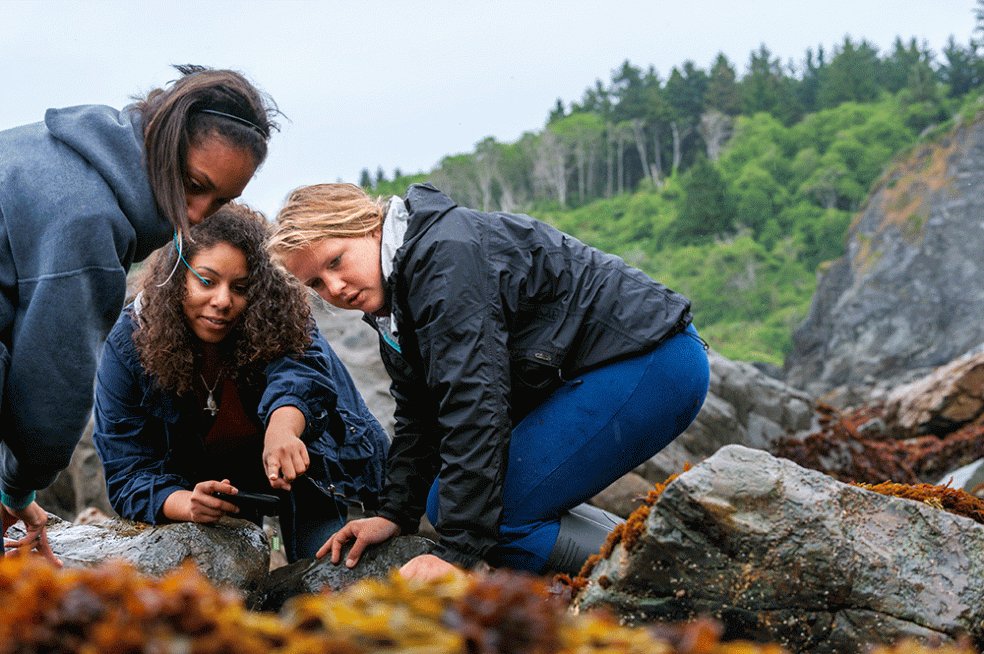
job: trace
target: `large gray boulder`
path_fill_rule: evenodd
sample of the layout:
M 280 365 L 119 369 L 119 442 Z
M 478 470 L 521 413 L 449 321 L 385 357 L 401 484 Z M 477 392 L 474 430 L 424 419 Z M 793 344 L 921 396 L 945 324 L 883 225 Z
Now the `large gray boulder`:
M 706 613 L 724 621 L 727 637 L 779 642 L 793 651 L 815 654 L 859 651 L 864 642 L 892 642 L 904 636 L 946 642 L 968 633 L 979 639 L 984 635 L 984 525 L 919 502 L 886 496 L 838 482 L 829 476 L 749 448 L 729 445 L 670 484 L 651 508 L 628 548 L 624 541 L 595 566 L 577 602 L 578 610 L 611 606 L 623 620 L 633 623 L 685 620 Z
M 262 596 L 269 570 L 270 550 L 268 538 L 260 527 L 248 521 L 226 517 L 213 525 L 185 522 L 155 526 L 112 517 L 94 524 L 80 525 L 71 523 L 51 515 L 47 527 L 48 540 L 53 551 L 67 567 L 95 567 L 110 560 L 125 560 L 141 573 L 159 577 L 189 562 L 194 563 L 200 572 L 216 585 L 238 589 L 243 595 L 248 607 L 257 605 Z M 23 537 L 23 523 L 18 523 L 8 530 L 7 539 L 16 540 Z
M 978 117 L 918 147 L 883 176 L 848 231 L 846 254 L 821 272 L 808 315 L 793 335 L 794 348 L 785 362 L 788 383 L 819 396 L 841 385 L 876 386 L 880 383 L 890 386 L 908 371 L 938 368 L 984 342 L 984 234 L 984 119 Z

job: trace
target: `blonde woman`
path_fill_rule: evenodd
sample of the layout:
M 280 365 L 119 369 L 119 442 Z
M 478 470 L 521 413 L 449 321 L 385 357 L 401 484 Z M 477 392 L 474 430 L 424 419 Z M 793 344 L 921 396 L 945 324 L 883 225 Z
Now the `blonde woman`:
M 390 450 L 388 479 L 377 516 L 348 523 L 318 553 L 338 563 L 344 542 L 356 539 L 345 563 L 354 566 L 366 545 L 415 531 L 425 510 L 441 536 L 433 554 L 416 557 L 402 568 L 404 576 L 430 578 L 483 561 L 539 574 L 551 570 L 575 574 L 589 555 L 596 553 L 617 519 L 582 503 L 666 446 L 692 422 L 706 397 L 709 373 L 705 345 L 693 327 L 689 301 L 625 263 L 525 215 L 480 212 L 460 207 L 431 185 L 412 185 L 404 198 L 372 199 L 353 184 L 323 184 L 296 189 L 280 212 L 271 248 L 293 274 L 334 306 L 363 312 L 379 334 L 381 351 L 396 402 L 396 434 Z

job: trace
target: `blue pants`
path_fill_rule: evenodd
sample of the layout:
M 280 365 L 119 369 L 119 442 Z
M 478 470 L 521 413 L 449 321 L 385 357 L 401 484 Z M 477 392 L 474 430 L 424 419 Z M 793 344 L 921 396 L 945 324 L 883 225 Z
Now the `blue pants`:
M 510 438 L 508 464 L 502 493 L 503 509 L 499 544 L 486 556 L 490 565 L 539 573 L 543 570 L 559 534 L 559 517 L 572 507 L 581 504 L 660 451 L 689 426 L 699 412 L 708 391 L 709 369 L 706 351 L 693 325 L 648 353 L 585 373 L 557 390 L 515 427 Z M 428 496 L 427 513 L 432 523 L 437 523 L 438 499 L 436 480 Z

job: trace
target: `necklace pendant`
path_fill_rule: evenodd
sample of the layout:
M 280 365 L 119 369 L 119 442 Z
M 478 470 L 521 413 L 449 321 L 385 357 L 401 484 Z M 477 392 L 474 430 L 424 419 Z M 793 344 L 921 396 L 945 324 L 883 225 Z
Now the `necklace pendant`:
M 208 394 L 205 406 L 205 410 L 209 412 L 214 417 L 218 412 L 218 405 L 214 398 L 214 392 L 218 386 L 221 375 L 218 375 L 214 384 L 210 388 L 203 374 L 201 377 Z
M 213 417 L 217 414 L 218 410 L 218 406 L 214 399 L 212 391 L 210 391 L 206 402 L 206 409 Z

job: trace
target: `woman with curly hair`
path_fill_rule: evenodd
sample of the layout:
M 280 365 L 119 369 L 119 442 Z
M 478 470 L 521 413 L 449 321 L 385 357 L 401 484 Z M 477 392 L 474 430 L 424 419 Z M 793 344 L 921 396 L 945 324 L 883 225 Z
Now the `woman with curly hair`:
M 155 524 L 173 521 L 215 522 L 228 513 L 259 522 L 260 513 L 235 498 L 239 492 L 275 494 L 289 561 L 312 557 L 328 537 L 344 525 L 349 501 L 373 504 L 381 485 L 388 438 L 363 402 L 348 373 L 313 323 L 304 290 L 273 264 L 265 249 L 267 230 L 262 216 L 241 205 L 229 204 L 203 223 L 193 226 L 183 248 L 169 247 L 155 262 L 135 302 L 126 308 L 109 335 L 97 373 L 94 440 L 104 465 L 110 501 L 122 517 Z
M 265 158 L 277 111 L 275 104 L 240 73 L 197 66 L 177 66 L 180 76 L 166 87 L 153 90 L 122 110 L 97 104 L 48 109 L 41 121 L 0 132 L 0 320 L 0 504 L 2 533 L 19 520 L 25 522 L 26 536 L 10 546 L 32 546 L 57 565 L 45 535 L 46 513 L 35 501 L 36 491 L 48 487 L 69 462 L 89 419 L 98 351 L 123 306 L 128 268 L 215 212 L 224 203 L 239 196 Z

